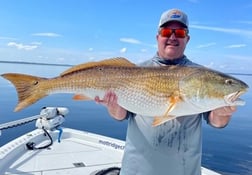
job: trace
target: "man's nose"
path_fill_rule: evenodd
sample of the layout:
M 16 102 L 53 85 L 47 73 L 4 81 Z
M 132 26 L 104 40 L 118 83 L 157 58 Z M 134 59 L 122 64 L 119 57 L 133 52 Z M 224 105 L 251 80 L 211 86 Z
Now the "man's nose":
M 176 39 L 175 33 L 173 32 L 169 38 L 172 39 Z

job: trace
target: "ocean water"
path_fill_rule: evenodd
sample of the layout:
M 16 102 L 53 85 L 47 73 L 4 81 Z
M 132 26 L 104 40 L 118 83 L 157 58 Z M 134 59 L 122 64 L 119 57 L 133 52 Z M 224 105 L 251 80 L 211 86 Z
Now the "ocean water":
M 252 175 L 252 108 L 252 91 L 248 92 L 241 97 L 246 101 L 246 105 L 238 108 L 228 126 L 223 129 L 219 129 L 213 128 L 203 122 L 203 148 L 202 165 L 225 175 Z M 99 134 L 124 140 L 126 135 L 127 125 L 127 121 L 117 121 L 111 118 L 107 112 L 106 108 L 91 101 L 90 102 L 82 101 L 72 101 L 72 94 L 56 94 L 44 98 L 35 104 L 19 112 L 12 112 L 17 103 L 17 95 L 15 89 L 9 82 L 2 78 L 0 78 L 0 124 L 11 121 L 39 114 L 42 107 L 47 106 L 60 106 L 67 107 L 70 111 L 63 126 L 71 128 L 83 130 Z M 8 72 L 15 72 L 31 74 L 46 77 L 52 77 L 56 76 L 69 67 L 65 66 L 33 65 L 20 64 L 0 63 L 0 74 Z M 36 124 L 33 122 L 17 127 L 3 130 L 0 139 L 0 146 L 1 146 L 14 138 L 34 129 Z M 246 75 L 237 75 L 237 77 L 243 80 L 252 88 L 252 76 Z

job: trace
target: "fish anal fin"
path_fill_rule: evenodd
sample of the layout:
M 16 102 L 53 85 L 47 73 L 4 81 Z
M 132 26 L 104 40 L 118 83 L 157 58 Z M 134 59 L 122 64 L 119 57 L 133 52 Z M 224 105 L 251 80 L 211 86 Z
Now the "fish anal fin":
M 76 94 L 73 96 L 73 100 L 92 100 L 92 99 L 88 97 L 83 94 Z
M 82 70 L 99 66 L 113 66 L 130 67 L 135 67 L 136 65 L 125 58 L 121 57 L 116 57 L 114 58 L 106 59 L 101 61 L 95 62 L 89 62 L 81 64 L 74 66 L 60 74 L 62 76 L 64 76 L 71 73 Z
M 175 118 L 177 117 L 175 116 L 167 115 L 169 116 L 163 116 L 159 117 L 161 116 L 157 117 L 159 116 L 155 117 L 154 118 L 152 125 L 154 127 L 158 126 L 162 124 Z

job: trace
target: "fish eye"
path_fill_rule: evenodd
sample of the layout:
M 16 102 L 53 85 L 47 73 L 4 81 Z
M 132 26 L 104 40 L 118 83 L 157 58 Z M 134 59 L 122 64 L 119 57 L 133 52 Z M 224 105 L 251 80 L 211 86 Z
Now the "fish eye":
M 229 85 L 232 85 L 233 84 L 233 80 L 232 79 L 229 79 L 225 80 L 225 83 Z

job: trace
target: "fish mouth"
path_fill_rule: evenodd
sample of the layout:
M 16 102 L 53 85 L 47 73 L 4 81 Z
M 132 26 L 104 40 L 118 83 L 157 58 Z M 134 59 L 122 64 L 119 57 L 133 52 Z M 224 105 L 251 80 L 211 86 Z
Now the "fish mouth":
M 231 106 L 241 106 L 245 105 L 245 101 L 239 98 L 240 96 L 246 92 L 247 91 L 239 91 L 232 93 L 224 97 L 226 103 Z

